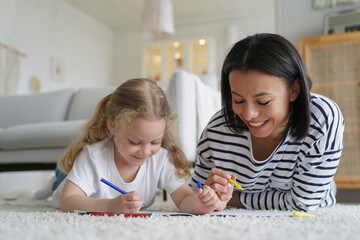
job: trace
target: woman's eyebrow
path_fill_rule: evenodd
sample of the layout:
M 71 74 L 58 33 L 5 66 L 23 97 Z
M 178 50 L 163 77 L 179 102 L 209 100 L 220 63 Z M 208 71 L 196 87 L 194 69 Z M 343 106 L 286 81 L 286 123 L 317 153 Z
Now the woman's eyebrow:
M 266 92 L 262 92 L 260 93 L 259 93 L 253 96 L 253 97 L 257 97 L 269 95 L 274 95 L 271 93 Z M 233 91 L 231 91 L 231 93 L 240 97 L 244 97 L 242 95 L 237 93 Z
M 266 92 L 262 92 L 260 93 L 259 93 L 253 96 L 254 97 L 258 97 L 262 96 L 273 95 L 272 93 Z
M 242 97 L 243 96 L 233 91 L 231 91 L 232 94 Z

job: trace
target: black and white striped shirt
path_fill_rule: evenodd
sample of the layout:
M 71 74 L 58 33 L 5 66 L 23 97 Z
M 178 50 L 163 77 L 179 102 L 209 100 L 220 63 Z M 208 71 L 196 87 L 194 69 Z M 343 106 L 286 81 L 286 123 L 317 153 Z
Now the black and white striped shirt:
M 308 211 L 321 207 L 334 205 L 336 201 L 330 185 L 338 166 L 343 146 L 344 121 L 339 108 L 333 101 L 323 96 L 312 93 L 310 106 L 311 116 L 310 126 L 308 136 L 297 142 L 288 134 L 265 161 L 257 161 L 252 155 L 251 137 L 249 131 L 239 134 L 233 133 L 224 123 L 221 111 L 217 112 L 204 130 L 197 147 L 197 160 L 194 173 L 190 182 L 191 187 L 195 187 L 197 181 L 204 183 L 208 176 L 211 169 L 215 167 L 225 171 L 231 175 L 235 175 L 237 182 L 245 189 L 240 194 L 240 201 L 248 209 L 268 209 Z

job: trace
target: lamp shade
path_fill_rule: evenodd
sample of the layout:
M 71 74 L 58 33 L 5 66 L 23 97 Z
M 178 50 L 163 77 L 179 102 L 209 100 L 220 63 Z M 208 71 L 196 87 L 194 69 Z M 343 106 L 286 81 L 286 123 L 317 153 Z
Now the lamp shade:
M 146 0 L 144 6 L 143 14 L 142 19 L 142 34 L 145 39 L 156 40 L 160 40 L 168 38 L 172 36 L 175 32 L 174 28 L 173 9 L 172 2 L 169 0 Z

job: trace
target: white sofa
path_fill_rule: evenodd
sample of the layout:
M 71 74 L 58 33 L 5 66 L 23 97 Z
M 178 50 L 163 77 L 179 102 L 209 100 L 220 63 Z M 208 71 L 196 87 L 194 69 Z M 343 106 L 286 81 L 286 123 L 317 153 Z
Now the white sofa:
M 113 91 L 115 87 L 104 87 L 102 88 L 85 88 L 77 90 L 67 89 L 50 92 L 28 95 L 0 96 L 0 172 L 9 171 L 38 170 L 55 169 L 57 160 L 83 125 L 93 114 L 97 103 L 105 96 Z M 217 88 L 217 79 L 212 75 L 197 76 L 184 71 L 176 71 L 169 83 L 166 93 L 170 103 L 178 116 L 178 127 L 180 142 L 187 157 L 190 162 L 196 162 L 196 147 L 202 131 L 213 114 L 220 109 L 220 94 Z
M 220 93 L 218 90 L 218 81 L 214 74 L 198 76 L 181 70 L 175 72 L 168 85 L 166 92 L 167 97 L 173 109 L 177 113 L 178 121 L 178 133 L 182 147 L 189 161 L 193 163 L 196 161 L 196 146 L 203 130 L 214 113 L 215 113 L 221 109 L 221 100 Z
M 77 90 L 67 89 L 50 92 L 28 95 L 0 96 L 0 172 L 9 171 L 38 170 L 54 169 L 58 158 L 88 119 L 93 115 L 95 108 L 100 99 L 113 91 L 114 87 L 101 87 L 97 88 L 85 88 Z

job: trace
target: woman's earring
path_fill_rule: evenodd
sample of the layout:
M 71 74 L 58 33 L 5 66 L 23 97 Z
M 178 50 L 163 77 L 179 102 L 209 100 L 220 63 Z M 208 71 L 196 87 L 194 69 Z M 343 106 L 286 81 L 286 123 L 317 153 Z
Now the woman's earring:
M 291 96 L 290 101 L 293 101 L 293 97 L 292 98 Z

